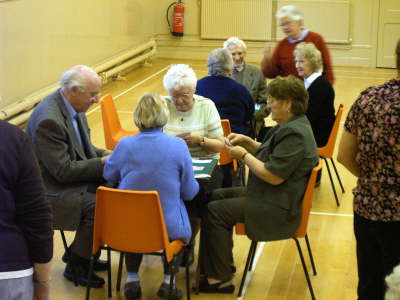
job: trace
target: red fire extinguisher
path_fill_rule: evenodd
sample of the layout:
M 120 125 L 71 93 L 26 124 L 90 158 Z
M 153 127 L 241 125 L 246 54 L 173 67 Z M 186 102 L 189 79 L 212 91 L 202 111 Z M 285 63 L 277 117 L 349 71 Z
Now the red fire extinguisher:
M 168 25 L 170 29 L 171 34 L 175 36 L 183 36 L 184 34 L 184 3 L 180 0 L 179 1 L 171 3 L 168 8 L 167 10 L 167 14 L 166 14 Z M 173 20 L 172 29 L 170 24 L 169 15 L 169 11 L 172 6 L 173 8 Z

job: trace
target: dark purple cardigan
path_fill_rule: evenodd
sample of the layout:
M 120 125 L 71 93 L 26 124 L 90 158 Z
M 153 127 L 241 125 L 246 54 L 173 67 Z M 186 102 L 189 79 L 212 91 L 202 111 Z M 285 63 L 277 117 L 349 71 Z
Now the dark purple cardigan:
M 29 137 L 17 127 L 0 120 L 0 272 L 16 271 L 31 268 L 33 263 L 47 263 L 53 256 L 53 242 L 52 217 L 50 205 L 44 198 L 44 188 L 39 169 Z

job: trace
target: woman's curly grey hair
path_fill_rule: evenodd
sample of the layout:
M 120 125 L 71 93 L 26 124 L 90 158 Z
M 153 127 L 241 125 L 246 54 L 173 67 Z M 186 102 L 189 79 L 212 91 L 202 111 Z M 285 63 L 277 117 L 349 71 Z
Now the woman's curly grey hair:
M 189 88 L 195 90 L 197 82 L 197 78 L 195 73 L 192 68 L 185 64 L 177 64 L 171 66 L 167 72 L 163 79 L 163 83 L 165 90 L 170 91 L 177 91 L 183 88 Z

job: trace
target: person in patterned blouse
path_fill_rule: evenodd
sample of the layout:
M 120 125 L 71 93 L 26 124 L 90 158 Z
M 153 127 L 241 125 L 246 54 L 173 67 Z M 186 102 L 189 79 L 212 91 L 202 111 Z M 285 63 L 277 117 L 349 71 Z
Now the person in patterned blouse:
M 351 108 L 347 117 L 337 159 L 353 174 L 358 177 L 357 186 L 353 189 L 354 199 L 354 230 L 356 239 L 358 271 L 359 278 L 358 287 L 358 300 L 383 300 L 385 291 L 384 279 L 400 261 L 400 109 L 400 39 L 396 49 L 398 77 L 380 85 L 371 87 L 362 92 Z

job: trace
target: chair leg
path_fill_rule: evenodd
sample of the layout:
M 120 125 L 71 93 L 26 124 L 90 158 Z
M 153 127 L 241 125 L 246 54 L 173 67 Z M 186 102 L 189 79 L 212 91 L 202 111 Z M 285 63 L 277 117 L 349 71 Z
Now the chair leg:
M 257 248 L 258 243 L 256 240 L 252 253 L 251 260 L 249 266 L 248 271 L 253 271 L 253 266 L 255 255 Z
M 69 260 L 71 259 L 71 251 L 69 247 L 68 246 L 65 235 L 63 230 L 59 229 L 61 236 L 63 244 Z M 74 280 L 74 285 L 77 286 L 79 285 L 75 267 L 72 264 L 72 269 Z
M 250 266 L 252 263 L 254 257 L 254 253 L 257 246 L 257 241 L 252 241 L 250 247 L 246 262 L 246 263 L 242 278 L 237 297 L 242 297 L 242 293 L 244 285 L 245 280 L 247 276 L 247 272 L 250 270 Z
M 89 300 L 90 294 L 90 288 L 91 282 L 93 271 L 94 259 L 94 255 L 91 255 L 89 270 L 88 274 L 88 278 L 86 290 L 86 300 Z
M 305 236 L 305 239 L 309 255 L 313 271 L 314 276 L 318 275 L 317 274 L 317 273 L 313 257 L 310 244 L 309 241 L 307 233 Z
M 188 263 L 185 267 L 186 275 L 186 288 L 187 296 L 187 300 L 190 300 L 190 292 L 191 294 L 190 285 L 190 274 L 189 267 Z
M 327 166 L 328 173 L 330 180 L 331 184 L 334 194 L 337 205 L 337 206 L 341 206 L 340 205 L 336 191 L 332 176 L 328 162 L 326 158 L 323 158 L 325 162 L 326 168 Z
M 331 160 L 333 167 L 339 182 L 342 192 L 343 193 L 345 193 L 345 191 L 342 183 L 338 172 L 334 162 L 333 158 L 329 159 Z
M 120 252 L 119 266 L 118 269 L 117 281 L 116 288 L 117 292 L 120 292 L 121 282 L 122 276 L 122 272 L 124 257 L 124 252 Z
M 107 248 L 107 263 L 108 271 L 107 269 L 108 281 L 108 297 L 111 298 L 112 296 L 112 290 L 111 267 L 111 252 L 110 248 Z
M 69 257 L 70 255 L 70 253 L 68 245 L 66 241 L 65 235 L 63 230 L 59 230 L 61 235 L 62 241 L 66 252 Z
M 304 258 L 301 248 L 300 244 L 297 238 L 293 238 L 295 241 L 300 257 L 303 268 L 306 278 L 307 282 L 310 292 L 312 299 L 313 300 L 315 300 L 316 299 L 314 293 L 310 278 L 308 273 Z
M 169 293 L 168 292 L 169 296 L 168 299 L 171 295 L 172 296 L 173 289 L 173 285 L 175 278 L 175 276 L 174 271 L 172 266 L 174 263 L 175 257 L 169 264 L 170 276 Z

